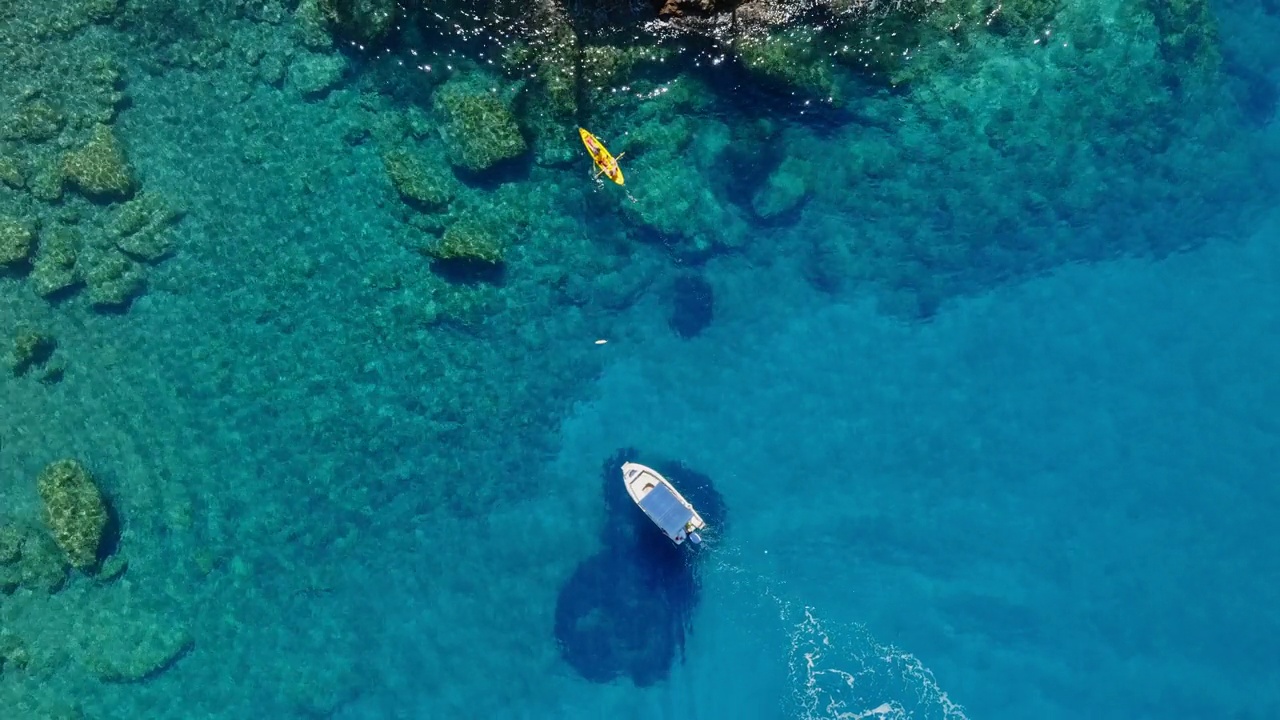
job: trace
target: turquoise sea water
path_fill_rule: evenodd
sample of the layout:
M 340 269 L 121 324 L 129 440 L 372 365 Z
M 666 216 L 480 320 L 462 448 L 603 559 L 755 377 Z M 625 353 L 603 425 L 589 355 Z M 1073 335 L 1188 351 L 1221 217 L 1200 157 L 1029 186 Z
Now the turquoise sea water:
M 0 378 L 0 550 L 0 718 L 1013 718 L 1271 718 L 1280 715 L 1276 460 L 1280 454 L 1280 117 L 1280 15 L 1271 2 L 1218 3 L 1206 17 L 1105 1 L 1064 7 L 1029 36 L 969 37 L 928 72 L 899 87 L 825 58 L 835 31 L 794 18 L 780 68 L 756 74 L 702 36 L 663 40 L 666 59 L 638 67 L 564 117 L 548 111 L 534 67 L 495 72 L 487 61 L 518 45 L 517 30 L 496 22 L 463 44 L 431 23 L 373 53 L 313 38 L 302 3 L 171 4 L 125 1 L 78 21 L 81 6 L 0 10 L 6 39 L 0 161 L 11 158 L 23 181 L 0 185 L 0 216 L 33 231 L 32 257 L 1 266 L 0 347 L 14 347 L 15 371 Z M 173 249 L 150 259 L 122 233 L 125 199 L 94 197 L 70 178 L 57 198 L 39 188 L 100 122 L 108 124 L 133 166 L 134 193 L 183 211 L 164 227 Z M 60 557 L 37 477 L 61 457 L 84 464 L 112 510 L 96 568 L 70 569 Z M 711 523 L 702 548 L 671 548 L 624 497 L 618 465 L 629 458 L 661 468 Z M 462 168 L 449 122 L 449 92 L 502 98 L 527 145 L 515 158 L 478 173 Z M 453 227 L 500 239 L 502 263 L 458 266 L 432 258 Z M 593 182 L 575 130 L 588 124 L 621 153 L 626 188 Z M 395 188 L 395 152 L 428 166 L 451 197 L 440 208 Z M 76 285 L 41 294 L 43 265 L 66 232 L 76 239 Z M 19 371 L 19 344 L 32 329 L 52 340 L 50 355 Z M 146 276 L 124 303 L 98 302 L 120 274 Z M 617 39 L 575 27 L 582 47 Z

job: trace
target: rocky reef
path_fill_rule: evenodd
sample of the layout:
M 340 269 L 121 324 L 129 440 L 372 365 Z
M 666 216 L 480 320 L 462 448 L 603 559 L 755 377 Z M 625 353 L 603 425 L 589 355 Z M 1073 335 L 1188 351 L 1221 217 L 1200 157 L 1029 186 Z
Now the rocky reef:
M 113 36 L 102 37 L 101 27 L 118 22 L 124 24 L 121 3 L 106 0 L 56 8 L 24 3 L 21 21 L 0 17 L 0 62 L 6 69 L 0 91 L 8 100 L 0 104 L 0 269 L 11 276 L 26 277 L 34 293 L 55 303 L 75 293 L 78 287 L 87 286 L 90 303 L 113 313 L 124 309 L 145 287 L 146 267 L 168 257 L 173 247 L 168 229 L 181 213 L 161 211 L 157 193 L 142 192 L 141 202 L 132 201 L 145 187 L 145 181 L 117 124 L 118 113 L 127 105 L 121 45 Z M 138 223 L 144 207 L 151 209 L 148 222 Z
M 109 517 L 107 507 L 101 492 L 92 476 L 78 461 L 68 459 L 55 462 L 46 467 L 37 480 L 38 491 L 44 506 L 45 520 L 53 537 L 71 565 L 82 570 L 89 570 L 97 566 L 99 550 L 102 544 Z
M 503 95 L 472 82 L 464 84 L 449 84 L 438 90 L 435 99 L 435 107 L 443 122 L 440 130 L 450 162 L 456 167 L 473 172 L 485 171 L 504 161 L 519 157 L 527 151 L 527 145 L 508 100 Z
M 67 562 L 65 554 L 45 529 L 32 525 L 9 522 L 0 522 L 0 595 L 12 594 L 20 588 L 35 592 L 48 594 L 55 593 L 62 589 L 67 577 Z

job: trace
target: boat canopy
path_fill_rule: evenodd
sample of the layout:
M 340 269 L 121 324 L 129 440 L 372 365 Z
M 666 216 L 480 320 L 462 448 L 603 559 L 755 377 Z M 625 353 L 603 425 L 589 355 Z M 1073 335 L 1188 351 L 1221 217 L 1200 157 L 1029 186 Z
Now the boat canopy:
M 665 483 L 659 483 L 638 503 L 644 512 L 665 532 L 671 537 L 676 537 L 693 517 L 693 512 L 676 497 Z

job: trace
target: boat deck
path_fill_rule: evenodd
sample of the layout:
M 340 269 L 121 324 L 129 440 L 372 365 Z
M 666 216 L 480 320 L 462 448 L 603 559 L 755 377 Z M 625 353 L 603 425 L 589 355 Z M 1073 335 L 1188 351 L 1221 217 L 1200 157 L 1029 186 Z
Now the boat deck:
M 669 537 L 678 538 L 684 533 L 686 525 L 694 520 L 696 514 L 679 499 L 665 483 L 652 488 L 639 505 L 644 511 Z
M 645 514 L 676 544 L 683 544 L 689 530 L 702 530 L 705 526 L 704 521 L 688 502 L 666 479 L 650 468 L 634 463 L 625 463 L 622 469 L 628 493 Z

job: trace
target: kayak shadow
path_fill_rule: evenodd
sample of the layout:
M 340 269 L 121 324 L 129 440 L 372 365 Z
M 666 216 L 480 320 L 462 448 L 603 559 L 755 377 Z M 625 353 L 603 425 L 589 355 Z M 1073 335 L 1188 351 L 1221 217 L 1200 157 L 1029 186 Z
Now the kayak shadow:
M 555 615 L 555 635 L 563 658 L 584 678 L 592 682 L 607 683 L 621 676 L 630 677 L 636 686 L 648 686 L 666 678 L 677 655 L 681 657 L 700 589 L 697 557 L 702 548 L 676 546 L 632 503 L 622 483 L 621 466 L 625 461 L 642 460 L 636 451 L 625 448 L 605 462 L 602 475 L 607 522 L 602 533 L 603 550 L 583 561 L 560 590 Z M 695 506 L 716 535 L 724 531 L 725 505 L 709 478 L 680 463 L 648 462 L 663 475 Z

